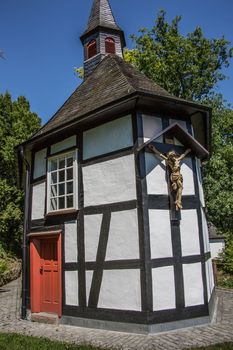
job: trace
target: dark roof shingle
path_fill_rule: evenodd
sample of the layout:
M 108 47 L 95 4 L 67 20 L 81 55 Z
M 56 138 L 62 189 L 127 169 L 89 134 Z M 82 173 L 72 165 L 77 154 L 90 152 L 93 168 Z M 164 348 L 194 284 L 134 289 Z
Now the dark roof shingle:
M 84 80 L 62 106 L 46 124 L 35 134 L 30 138 L 32 139 L 49 132 L 56 128 L 59 128 L 84 116 L 94 112 L 97 110 L 124 98 L 128 97 L 134 93 L 143 93 L 151 95 L 155 97 L 163 97 L 176 102 L 188 104 L 200 108 L 204 108 L 205 106 L 179 98 L 171 94 L 148 78 L 147 77 L 117 55 L 107 55 L 98 65 L 90 76 Z
M 95 110 L 129 95 L 135 92 L 147 92 L 159 96 L 174 97 L 165 90 L 156 84 L 121 58 L 115 55 L 107 55 L 93 72 L 74 92 L 63 105 L 55 114 L 32 138 L 41 135 L 47 132 Z

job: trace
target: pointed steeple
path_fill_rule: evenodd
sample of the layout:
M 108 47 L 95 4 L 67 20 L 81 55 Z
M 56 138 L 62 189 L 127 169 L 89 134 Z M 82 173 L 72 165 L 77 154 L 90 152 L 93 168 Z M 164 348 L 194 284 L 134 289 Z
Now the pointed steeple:
M 89 18 L 86 30 L 80 38 L 84 46 L 84 66 L 85 78 L 90 75 L 95 68 L 104 57 L 109 54 L 115 54 L 123 58 L 123 49 L 125 45 L 125 38 L 124 33 L 117 24 L 115 19 L 110 5 L 108 0 L 94 0 L 93 4 Z
M 99 26 L 113 29 L 117 30 L 121 30 L 116 23 L 115 19 L 114 17 L 109 3 L 108 0 L 94 0 L 94 1 L 91 12 L 88 22 L 87 28 L 85 32 L 85 33 L 90 31 Z

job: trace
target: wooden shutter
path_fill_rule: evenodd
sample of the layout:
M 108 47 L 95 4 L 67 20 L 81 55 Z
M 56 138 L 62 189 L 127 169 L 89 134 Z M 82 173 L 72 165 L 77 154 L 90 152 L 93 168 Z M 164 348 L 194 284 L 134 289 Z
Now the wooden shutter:
M 106 53 L 115 54 L 116 52 L 115 46 L 115 42 L 113 38 L 108 37 L 108 38 L 105 39 L 105 49 Z

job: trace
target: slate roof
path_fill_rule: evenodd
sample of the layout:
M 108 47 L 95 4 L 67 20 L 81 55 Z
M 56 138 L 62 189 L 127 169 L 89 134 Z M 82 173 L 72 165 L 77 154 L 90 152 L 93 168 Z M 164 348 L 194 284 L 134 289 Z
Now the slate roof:
M 98 27 L 104 27 L 116 30 L 121 30 L 116 23 L 115 19 L 113 14 L 108 0 L 94 0 L 94 1 L 91 12 L 88 22 L 87 28 L 84 33 L 83 36 L 87 34 L 89 32 L 93 30 Z
M 136 69 L 117 55 L 107 55 L 99 64 L 93 72 L 74 92 L 63 105 L 55 114 L 32 138 L 36 137 L 50 131 L 55 128 L 62 126 L 62 125 L 79 118 L 89 113 L 106 105 L 128 96 L 136 92 L 140 92 L 149 93 L 158 96 L 169 97 L 173 99 L 180 100 L 172 95 L 149 79 L 143 74 Z

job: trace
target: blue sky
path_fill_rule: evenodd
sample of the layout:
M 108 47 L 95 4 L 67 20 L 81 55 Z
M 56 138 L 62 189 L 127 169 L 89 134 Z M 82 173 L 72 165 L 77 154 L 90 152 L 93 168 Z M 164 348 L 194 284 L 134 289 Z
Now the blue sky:
M 37 112 L 44 122 L 50 118 L 69 96 L 80 82 L 74 74 L 74 67 L 83 66 L 83 49 L 79 37 L 85 29 L 93 0 L 1 0 L 0 17 L 0 48 L 4 51 L 6 60 L 0 60 L 0 93 L 4 93 L 7 89 L 15 99 L 18 95 L 25 95 L 30 102 L 32 111 Z M 118 0 L 110 0 L 113 11 L 118 23 L 125 32 L 128 47 L 133 46 L 129 35 L 137 32 L 139 27 L 152 27 L 159 9 L 166 9 L 169 21 L 176 15 L 182 15 L 181 30 L 183 34 L 191 31 L 199 24 L 208 38 L 225 36 L 227 40 L 231 41 L 233 47 L 233 0 Z M 226 72 L 230 79 L 219 84 L 218 92 L 222 92 L 226 100 L 233 104 L 233 59 L 231 65 Z

